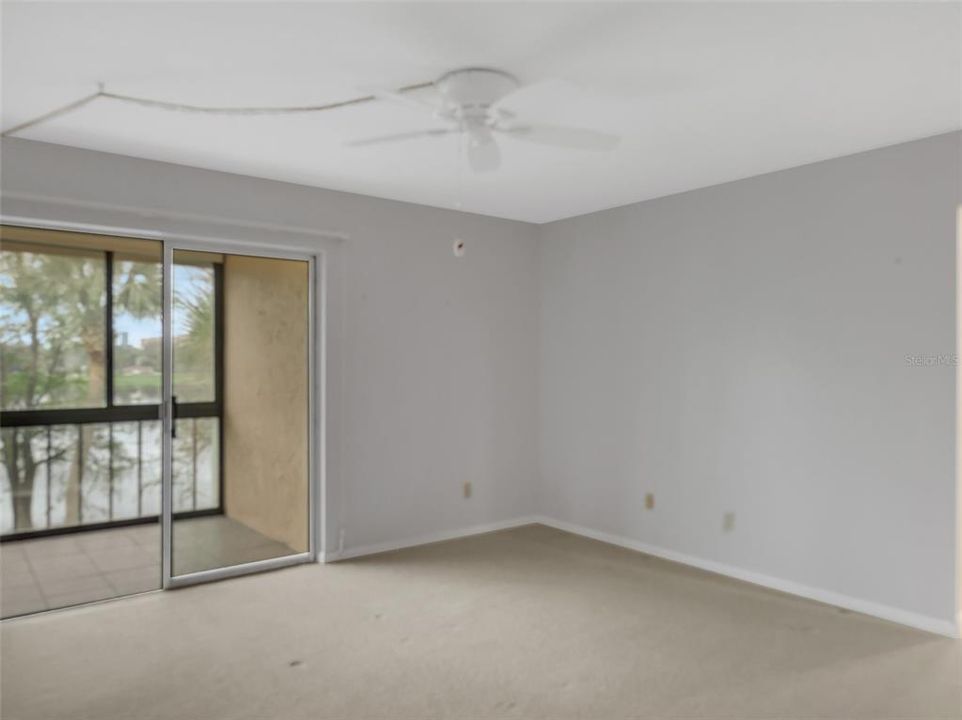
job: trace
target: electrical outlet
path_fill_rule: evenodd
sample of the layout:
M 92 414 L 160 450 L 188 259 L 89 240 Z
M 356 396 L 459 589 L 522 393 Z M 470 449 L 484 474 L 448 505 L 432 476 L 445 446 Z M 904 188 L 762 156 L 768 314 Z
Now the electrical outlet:
M 724 532 L 732 532 L 735 527 L 735 512 L 726 512 L 723 516 L 723 521 L 722 526 Z
M 463 494 L 464 498 L 470 498 L 472 495 L 472 484 L 469 480 L 463 483 Z
M 649 510 L 654 509 L 655 505 L 655 499 L 653 493 L 647 493 L 645 496 L 645 508 Z

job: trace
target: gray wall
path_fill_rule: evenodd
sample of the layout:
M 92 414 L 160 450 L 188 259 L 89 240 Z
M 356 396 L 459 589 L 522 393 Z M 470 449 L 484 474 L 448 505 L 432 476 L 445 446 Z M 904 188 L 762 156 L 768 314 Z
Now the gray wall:
M 332 522 L 327 529 L 328 549 L 337 549 L 344 529 L 344 550 L 412 539 L 481 524 L 501 522 L 532 512 L 536 472 L 537 254 L 536 227 L 520 223 L 109 154 L 21 140 L 2 141 L 3 212 L 45 218 L 285 244 L 328 250 L 328 477 Z M 302 233 L 258 229 L 256 222 L 347 233 L 343 241 L 315 239 Z M 467 256 L 460 260 L 452 254 L 454 236 L 467 238 Z M 473 498 L 462 498 L 462 482 L 473 481 Z
M 772 578 L 913 618 L 954 621 L 956 522 L 955 470 L 955 367 L 913 365 L 906 356 L 955 353 L 955 215 L 960 196 L 960 135 L 956 133 L 537 227 L 341 193 L 26 141 L 3 141 L 4 212 L 50 218 L 232 237 L 326 249 L 329 254 L 328 464 L 332 513 L 328 544 L 335 549 L 343 529 L 346 549 L 407 540 L 534 513 L 748 576 Z M 260 222 L 345 232 L 342 242 L 257 228 Z M 468 238 L 468 257 L 458 261 L 450 252 L 454 235 Z M 644 493 L 655 492 L 656 509 L 644 511 Z M 464 480 L 474 482 L 474 498 L 460 497 Z M 723 530 L 723 514 L 735 513 L 734 530 Z
M 912 365 L 906 356 L 955 354 L 956 207 L 960 199 L 960 134 L 949 134 L 541 226 L 541 508 L 546 516 L 704 561 L 933 619 L 954 622 L 956 609 L 955 367 Z M 655 493 L 656 509 L 644 510 L 644 493 Z M 735 512 L 734 530 L 723 530 L 723 515 Z

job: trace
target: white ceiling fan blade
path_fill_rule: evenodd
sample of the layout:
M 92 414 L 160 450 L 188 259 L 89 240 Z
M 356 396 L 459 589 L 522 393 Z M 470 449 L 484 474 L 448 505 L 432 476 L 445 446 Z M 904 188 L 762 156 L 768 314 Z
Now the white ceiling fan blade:
M 430 137 L 437 137 L 457 132 L 457 130 L 452 128 L 436 128 L 400 133 L 396 133 L 344 142 L 345 146 L 358 147 L 383 143 L 387 143 L 412 139 Z
M 491 172 L 498 169 L 501 164 L 500 150 L 495 139 L 487 128 L 476 129 L 468 132 L 467 156 L 469 165 L 474 172 L 479 173 Z
M 613 134 L 589 129 L 543 124 L 530 124 L 498 128 L 499 131 L 521 140 L 534 143 L 563 148 L 597 151 L 608 151 L 616 147 L 620 143 L 621 137 Z
M 574 86 L 563 80 L 556 78 L 550 78 L 521 86 L 499 99 L 491 108 L 503 115 L 513 116 L 516 112 L 515 108 L 527 109 L 542 105 L 548 100 L 555 100 L 559 98 L 569 101 L 576 90 Z

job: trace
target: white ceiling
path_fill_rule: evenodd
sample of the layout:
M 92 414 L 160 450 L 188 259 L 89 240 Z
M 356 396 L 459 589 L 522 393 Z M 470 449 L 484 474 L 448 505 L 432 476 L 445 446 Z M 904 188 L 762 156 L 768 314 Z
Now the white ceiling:
M 510 71 L 527 83 L 557 77 L 567 82 L 522 97 L 511 108 L 527 120 L 584 126 L 623 134 L 623 143 L 610 154 L 581 153 L 503 140 L 503 168 L 493 175 L 464 175 L 460 192 L 465 210 L 520 220 L 544 222 L 960 128 L 960 4 L 768 3 L 655 4 L 591 3 L 194 4 L 3 3 L 2 125 L 5 129 L 93 91 L 101 79 L 113 91 L 196 104 L 255 105 L 321 103 L 356 97 L 361 86 L 398 86 L 425 81 L 461 66 L 490 66 Z M 134 107 L 102 98 L 79 111 L 23 132 L 21 137 L 444 207 L 454 207 L 458 199 L 457 142 L 451 138 L 416 140 L 402 144 L 347 148 L 344 140 L 433 126 L 433 121 L 408 108 L 380 102 L 311 115 L 244 117 L 205 116 Z

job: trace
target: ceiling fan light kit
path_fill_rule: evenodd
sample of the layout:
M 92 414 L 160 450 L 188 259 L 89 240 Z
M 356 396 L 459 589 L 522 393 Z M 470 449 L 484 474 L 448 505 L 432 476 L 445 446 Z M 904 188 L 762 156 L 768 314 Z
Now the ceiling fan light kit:
M 441 112 L 442 116 L 448 116 L 452 119 L 468 122 L 486 122 L 489 118 L 489 111 L 497 102 L 520 88 L 521 84 L 514 76 L 502 71 L 484 68 L 466 68 L 446 73 L 436 80 L 434 84 L 443 101 L 445 108 Z

